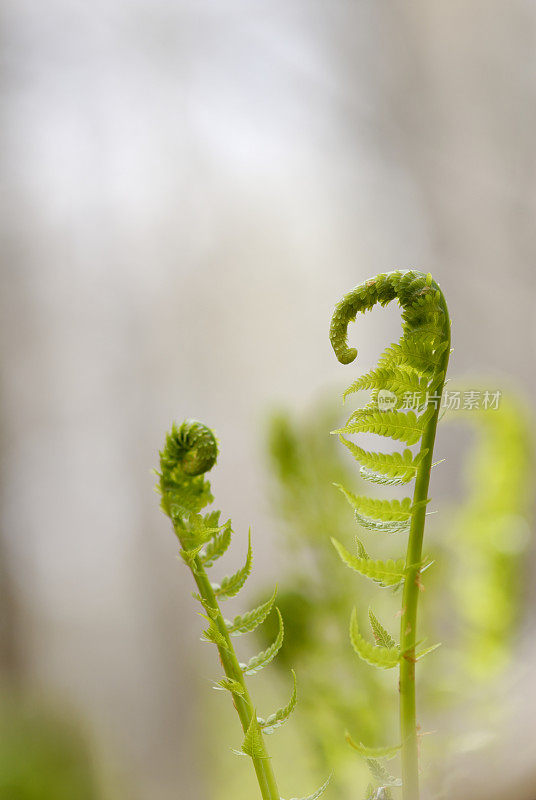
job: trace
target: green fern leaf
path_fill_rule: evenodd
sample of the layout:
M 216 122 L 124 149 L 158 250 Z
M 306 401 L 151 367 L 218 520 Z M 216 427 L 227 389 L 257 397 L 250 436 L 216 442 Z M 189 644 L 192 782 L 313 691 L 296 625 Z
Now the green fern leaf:
M 350 625 L 350 640 L 357 655 L 363 660 L 373 666 L 385 669 L 393 668 L 400 662 L 400 653 L 398 647 L 387 648 L 376 645 L 366 641 L 359 632 L 356 609 L 354 608 L 352 613 Z
M 212 540 L 207 544 L 205 552 L 199 557 L 204 566 L 208 568 L 227 551 L 231 541 L 232 531 L 230 520 L 222 526 L 218 528 L 216 533 Z
M 220 585 L 213 586 L 216 597 L 224 599 L 235 596 L 244 585 L 251 571 L 252 563 L 251 529 L 248 535 L 248 550 L 245 565 L 239 570 L 231 576 L 224 578 Z
M 210 606 L 207 600 L 205 600 L 199 593 L 192 592 L 192 597 L 199 602 L 203 607 L 206 612 L 207 616 L 205 618 L 209 620 L 215 620 L 219 615 L 219 609 L 216 607 Z
M 369 480 L 374 481 L 374 476 L 384 476 L 392 479 L 402 484 L 407 483 L 415 478 L 417 470 L 422 460 L 428 451 L 425 449 L 414 456 L 409 448 L 402 452 L 386 453 L 369 452 L 341 435 L 340 440 L 350 451 L 361 465 L 361 475 Z
M 362 516 L 386 522 L 408 522 L 411 518 L 413 510 L 411 497 L 407 497 L 402 500 L 390 500 L 376 499 L 357 495 L 347 490 L 339 484 L 335 484 L 342 492 L 350 504 L 359 515 Z
M 202 544 L 194 548 L 188 549 L 181 549 L 179 552 L 181 557 L 184 562 L 192 571 L 196 572 L 195 560 L 203 546 Z
M 385 587 L 398 585 L 405 578 L 404 559 L 381 561 L 376 561 L 371 559 L 367 556 L 355 556 L 348 552 L 340 542 L 333 538 L 331 540 L 341 559 L 347 566 L 362 575 L 371 579 Z
M 358 557 L 365 560 L 370 560 L 370 557 L 367 552 L 361 540 L 357 537 L 355 537 L 356 544 L 358 553 Z
M 250 659 L 247 664 L 239 664 L 245 676 L 246 675 L 252 675 L 259 671 L 272 661 L 279 651 L 282 645 L 284 637 L 284 628 L 282 616 L 277 606 L 276 611 L 278 615 L 279 626 L 279 630 L 275 640 L 271 646 L 265 650 Z
M 228 650 L 227 642 L 214 621 L 212 621 L 207 629 L 203 631 L 203 637 L 200 641 L 209 642 L 215 644 L 219 647 Z
M 425 334 L 421 338 L 417 335 L 409 337 L 403 336 L 398 343 L 390 345 L 381 356 L 378 362 L 378 368 L 394 368 L 403 366 L 414 370 L 418 375 L 425 376 L 429 379 L 434 376 L 441 355 L 447 345 L 444 341 L 436 345 L 434 340 L 430 339 L 429 335 Z
M 257 721 L 256 713 L 254 712 L 247 730 L 242 744 L 241 751 L 252 758 L 268 758 L 264 750 L 264 749 L 260 727 Z
M 388 649 L 397 648 L 396 642 L 394 640 L 387 631 L 381 624 L 370 608 L 369 609 L 369 618 L 374 638 L 377 645 Z
M 229 634 L 237 636 L 254 631 L 266 619 L 274 604 L 277 593 L 277 585 L 273 594 L 269 600 L 243 615 L 239 615 L 234 618 L 233 622 L 227 625 Z
M 292 695 L 287 705 L 281 708 L 265 720 L 259 720 L 259 723 L 264 733 L 268 735 L 274 733 L 276 729 L 282 726 L 289 717 L 296 705 L 297 701 L 297 690 L 296 675 L 293 669 L 291 670 L 294 683 Z
M 388 786 L 399 787 L 403 785 L 401 780 L 390 775 L 381 762 L 372 758 L 367 759 L 367 764 L 372 775 L 381 785 L 381 787 L 390 787 Z
M 354 412 L 344 427 L 333 431 L 334 434 L 353 434 L 361 432 L 373 433 L 404 442 L 409 445 L 414 445 L 421 439 L 424 429 L 434 411 L 431 407 L 418 417 L 414 411 L 381 411 L 377 409 L 369 408 Z
M 441 646 L 441 643 L 436 643 L 436 644 L 428 647 L 424 649 L 416 654 L 415 659 L 417 661 L 421 659 L 427 655 L 431 653 L 437 649 Z
M 245 688 L 237 681 L 233 679 L 228 677 L 224 677 L 216 684 L 214 688 L 220 690 L 225 690 L 230 692 L 233 694 L 243 695 L 245 692 Z
M 385 367 L 372 370 L 354 381 L 343 394 L 344 400 L 351 394 L 361 390 L 372 390 L 376 393 L 380 390 L 388 390 L 396 395 L 401 401 L 406 393 L 414 394 L 423 402 L 429 389 L 427 378 L 407 369 L 398 367 Z
M 401 748 L 401 745 L 399 745 L 388 747 L 372 748 L 366 746 L 361 743 L 356 743 L 352 738 L 349 733 L 346 733 L 346 740 L 350 746 L 354 749 L 361 755 L 366 758 L 377 759 L 383 758 L 390 759 L 397 755 Z

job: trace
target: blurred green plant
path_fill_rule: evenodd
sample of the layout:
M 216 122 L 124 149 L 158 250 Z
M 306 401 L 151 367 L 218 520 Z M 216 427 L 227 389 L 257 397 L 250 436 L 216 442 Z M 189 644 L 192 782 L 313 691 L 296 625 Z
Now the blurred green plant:
M 104 788 L 86 741 L 77 725 L 53 712 L 39 707 L 29 701 L 21 702 L 13 695 L 0 701 L 0 800 L 93 800 L 110 800 L 111 796 Z
M 332 485 L 342 483 L 360 491 L 359 478 L 354 477 L 350 462 L 325 432 L 338 426 L 338 411 L 325 402 L 297 420 L 283 410 L 272 415 L 269 425 L 268 445 L 272 508 L 276 508 L 284 529 L 283 543 L 293 554 L 292 563 L 297 564 L 280 587 L 279 604 L 293 633 L 292 653 L 281 652 L 281 662 L 288 656 L 300 671 L 303 700 L 298 722 L 320 769 L 332 764 L 337 797 L 347 800 L 355 796 L 348 779 L 351 754 L 336 733 L 359 725 L 359 737 L 379 747 L 384 731 L 393 731 L 392 703 L 387 701 L 383 676 L 353 657 L 347 646 L 347 635 L 338 622 L 356 600 L 366 606 L 370 596 L 365 585 L 356 587 L 349 571 L 334 557 L 329 537 L 344 538 L 352 526 L 352 514 Z M 422 684 L 428 707 L 439 716 L 477 702 L 473 688 L 478 680 L 480 702 L 489 704 L 497 714 L 498 696 L 493 689 L 511 662 L 522 613 L 522 605 L 527 578 L 523 566 L 532 520 L 532 489 L 534 477 L 533 417 L 513 391 L 503 394 L 498 410 L 448 411 L 444 423 L 470 431 L 469 444 L 465 460 L 462 502 L 430 519 L 430 558 L 435 561 L 428 578 L 435 586 L 426 620 L 426 633 L 432 638 L 442 611 L 451 623 L 445 639 L 449 647 L 434 666 L 423 662 Z M 463 734 L 446 743 L 455 752 L 463 748 Z M 489 708 L 482 707 L 475 719 L 489 719 Z M 355 767 L 365 789 L 366 776 L 359 762 Z M 461 563 L 460 554 L 462 544 L 471 557 Z M 300 667 L 322 662 L 322 671 Z M 322 696 L 324 708 L 306 699 Z M 326 725 L 325 706 L 331 709 L 330 725 Z M 470 579 L 471 565 L 475 565 L 475 585 Z M 444 754 L 444 737 L 436 748 Z M 353 683 L 363 691 L 348 692 Z M 475 739 L 479 731 L 467 731 Z

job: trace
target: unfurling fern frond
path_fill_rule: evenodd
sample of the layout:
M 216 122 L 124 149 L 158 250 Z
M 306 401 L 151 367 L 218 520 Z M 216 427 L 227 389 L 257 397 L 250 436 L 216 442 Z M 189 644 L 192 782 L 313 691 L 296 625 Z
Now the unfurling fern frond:
M 413 497 L 402 500 L 387 500 L 358 496 L 339 486 L 353 508 L 357 523 L 365 529 L 380 533 L 410 532 L 405 561 L 372 562 L 364 550 L 354 557 L 337 540 L 332 542 L 345 565 L 383 585 L 393 585 L 403 581 L 400 649 L 371 611 L 369 616 L 376 642 L 375 646 L 364 639 L 359 630 L 355 609 L 351 617 L 350 636 L 354 650 L 364 661 L 381 668 L 400 667 L 400 697 L 402 780 L 404 800 L 418 800 L 419 792 L 415 706 L 415 661 L 429 651 L 415 652 L 417 608 L 422 567 L 422 544 L 434 441 L 450 351 L 450 320 L 444 296 L 430 274 L 409 270 L 381 274 L 356 287 L 336 306 L 331 322 L 330 339 L 337 358 L 343 364 L 350 364 L 357 355 L 356 349 L 348 346 L 347 328 L 359 312 L 369 311 L 376 303 L 384 306 L 396 299 L 402 310 L 402 335 L 399 341 L 387 347 L 375 368 L 352 383 L 344 397 L 361 390 L 369 390 L 372 396 L 368 405 L 353 412 L 345 425 L 334 432 L 361 465 L 361 476 L 375 484 L 394 485 L 415 481 Z M 373 433 L 409 445 L 402 453 L 369 452 L 346 436 L 360 433 Z M 377 786 L 370 796 L 384 796 L 392 782 L 384 780 L 381 763 L 373 760 L 368 763 L 376 772 Z M 416 455 L 408 447 L 420 445 Z
M 283 641 L 283 620 L 278 610 L 279 632 L 274 643 L 268 649 L 251 659 L 247 665 L 240 665 L 230 637 L 251 632 L 264 621 L 274 606 L 276 592 L 263 604 L 229 622 L 224 619 L 219 604 L 220 600 L 236 596 L 249 576 L 252 566 L 251 531 L 248 537 L 248 546 L 245 564 L 237 572 L 218 583 L 210 583 L 206 570 L 227 551 L 231 538 L 231 521 L 220 525 L 220 511 L 214 511 L 201 515 L 202 510 L 213 501 L 209 483 L 204 476 L 215 464 L 218 453 L 217 442 L 211 430 L 199 422 L 186 420 L 180 427 L 173 425 L 160 456 L 159 488 L 162 509 L 170 518 L 180 545 L 180 553 L 184 562 L 190 569 L 198 590 L 194 596 L 202 605 L 204 618 L 210 623 L 203 633 L 203 640 L 217 645 L 225 676 L 215 684 L 215 688 L 230 692 L 241 722 L 244 737 L 240 753 L 251 757 L 263 800 L 281 800 L 272 766 L 265 747 L 263 732 L 271 733 L 287 719 L 296 704 L 296 683 L 289 703 L 261 724 L 258 720 L 244 677 L 253 674 L 275 659 Z

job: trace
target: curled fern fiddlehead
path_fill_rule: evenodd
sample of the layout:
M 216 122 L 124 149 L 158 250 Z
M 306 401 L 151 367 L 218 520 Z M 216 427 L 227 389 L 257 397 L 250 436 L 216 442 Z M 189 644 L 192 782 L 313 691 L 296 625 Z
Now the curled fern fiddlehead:
M 344 297 L 336 307 L 331 322 L 330 339 L 337 358 L 342 364 L 349 364 L 356 358 L 357 350 L 348 346 L 347 329 L 358 313 L 372 309 L 377 303 L 384 306 L 396 298 L 402 309 L 403 331 L 401 339 L 387 348 L 380 358 L 377 367 L 355 381 L 346 392 L 345 396 L 362 389 L 371 390 L 371 402 L 353 413 L 345 426 L 336 432 L 361 465 L 361 476 L 373 482 L 391 485 L 415 482 L 413 497 L 390 501 L 358 496 L 343 490 L 354 509 L 356 520 L 361 527 L 381 533 L 409 532 L 409 536 L 404 567 L 398 562 L 371 562 L 363 553 L 353 556 L 338 542 L 333 542 L 344 563 L 359 573 L 387 585 L 400 581 L 403 585 L 400 644 L 396 644 L 374 615 L 371 619 L 375 644 L 364 638 L 359 629 L 357 613 L 354 608 L 350 626 L 351 643 L 358 655 L 370 664 L 385 669 L 398 666 L 399 672 L 402 784 L 404 800 L 418 800 L 419 791 L 415 685 L 415 663 L 433 648 L 416 653 L 417 609 L 423 568 L 422 547 L 432 459 L 441 398 L 450 352 L 450 321 L 445 298 L 431 275 L 412 270 L 381 274 L 361 284 Z M 408 445 L 404 452 L 384 453 L 370 452 L 345 437 L 362 432 L 377 433 Z M 382 784 L 378 777 L 383 771 L 373 758 L 372 769 L 380 788 L 389 789 L 389 780 Z M 414 445 L 420 445 L 415 454 L 408 448 Z
M 272 733 L 288 719 L 297 702 L 296 679 L 293 672 L 294 687 L 289 702 L 266 719 L 258 717 L 247 687 L 245 678 L 256 673 L 274 659 L 282 645 L 284 633 L 283 621 L 279 610 L 275 608 L 276 592 L 260 606 L 231 621 L 224 619 L 219 602 L 238 594 L 250 574 L 252 565 L 251 534 L 244 566 L 218 583 L 210 583 L 206 572 L 226 551 L 230 544 L 232 531 L 230 519 L 221 524 L 219 511 L 200 514 L 213 500 L 209 482 L 204 476 L 216 463 L 218 452 L 216 438 L 208 427 L 197 421 L 187 420 L 178 427 L 174 425 L 167 435 L 164 448 L 160 453 L 159 489 L 161 496 L 161 507 L 171 520 L 181 547 L 180 555 L 192 573 L 199 592 L 193 595 L 201 604 L 208 627 L 203 632 L 203 640 L 216 645 L 225 674 L 214 687 L 230 693 L 239 716 L 244 735 L 240 753 L 251 757 L 263 800 L 281 800 L 271 762 L 266 750 L 264 735 Z M 268 616 L 274 608 L 278 617 L 279 631 L 273 644 L 244 664 L 239 662 L 231 638 L 254 631 Z M 315 793 L 301 800 L 314 800 L 320 797 L 328 782 Z

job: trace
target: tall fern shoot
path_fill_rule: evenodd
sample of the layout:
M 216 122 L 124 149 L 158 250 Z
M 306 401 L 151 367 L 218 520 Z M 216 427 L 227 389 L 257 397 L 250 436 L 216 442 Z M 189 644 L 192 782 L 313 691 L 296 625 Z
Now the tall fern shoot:
M 193 596 L 202 606 L 207 627 L 203 632 L 203 641 L 216 644 L 224 674 L 214 687 L 230 693 L 241 723 L 244 736 L 240 753 L 251 758 L 263 800 L 281 800 L 271 760 L 268 755 L 264 736 L 274 732 L 289 718 L 297 703 L 296 677 L 293 672 L 293 688 L 289 702 L 266 719 L 258 717 L 245 678 L 253 676 L 275 658 L 283 642 L 284 630 L 282 615 L 275 606 L 276 591 L 256 608 L 231 620 L 224 619 L 219 603 L 237 595 L 250 575 L 252 564 L 251 532 L 249 536 L 245 564 L 238 571 L 215 584 L 208 579 L 207 570 L 228 550 L 232 534 L 231 521 L 220 522 L 220 510 L 201 513 L 213 500 L 209 483 L 204 476 L 215 465 L 218 453 L 216 438 L 211 430 L 200 422 L 187 420 L 178 427 L 174 425 L 166 437 L 164 449 L 160 453 L 159 489 L 162 509 L 171 521 L 180 546 L 180 555 L 192 574 L 198 590 Z M 255 630 L 275 608 L 278 619 L 278 632 L 272 644 L 246 663 L 239 662 L 232 639 Z M 318 800 L 327 786 L 329 779 L 322 787 L 304 800 Z
M 370 557 L 360 541 L 355 555 L 334 539 L 334 546 L 346 565 L 382 586 L 403 585 L 399 645 L 394 641 L 373 613 L 369 617 L 375 643 L 362 636 L 355 608 L 350 621 L 350 637 L 353 648 L 361 659 L 378 668 L 399 668 L 400 746 L 372 750 L 359 743 L 351 742 L 368 761 L 375 783 L 369 797 L 389 797 L 391 786 L 401 785 L 404 800 L 419 800 L 419 773 L 416 705 L 415 669 L 417 661 L 435 647 L 417 652 L 417 609 L 422 586 L 421 575 L 424 568 L 422 549 L 434 445 L 443 389 L 450 352 L 450 321 L 445 297 L 431 275 L 412 270 L 381 274 L 356 287 L 337 304 L 331 322 L 330 339 L 337 358 L 344 365 L 356 359 L 357 350 L 348 346 L 347 329 L 358 313 L 370 310 L 378 303 L 383 306 L 396 299 L 402 310 L 403 331 L 400 340 L 385 350 L 376 368 L 356 380 L 345 393 L 345 397 L 362 389 L 371 390 L 371 399 L 368 405 L 353 412 L 345 426 L 335 432 L 361 465 L 361 476 L 375 484 L 400 485 L 415 481 L 413 496 L 398 500 L 375 499 L 356 495 L 340 487 L 354 510 L 359 527 L 382 534 L 409 533 L 405 559 L 378 561 Z M 403 452 L 385 453 L 370 452 L 346 437 L 364 432 L 389 437 L 408 446 Z M 391 776 L 380 759 L 395 754 L 399 748 L 401 753 L 401 782 Z M 418 444 L 416 453 L 408 448 Z

